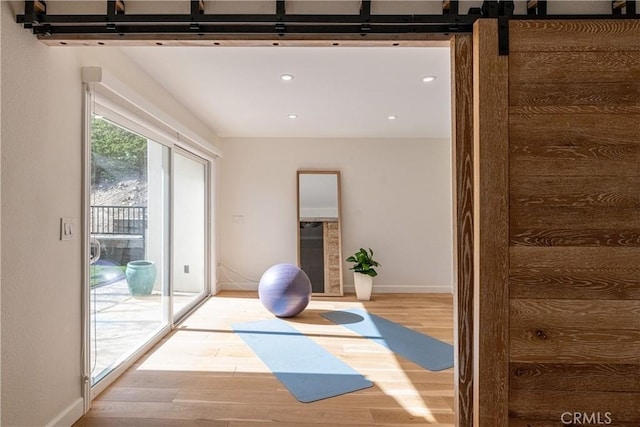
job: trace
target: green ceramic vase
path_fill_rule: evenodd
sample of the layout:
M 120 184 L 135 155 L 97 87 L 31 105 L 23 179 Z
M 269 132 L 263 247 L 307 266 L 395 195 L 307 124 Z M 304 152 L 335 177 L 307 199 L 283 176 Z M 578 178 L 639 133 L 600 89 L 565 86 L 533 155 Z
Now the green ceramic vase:
M 155 264 L 153 261 L 145 260 L 136 260 L 128 263 L 125 272 L 127 282 L 130 294 L 134 296 L 145 295 L 150 295 L 153 289 L 157 273 Z

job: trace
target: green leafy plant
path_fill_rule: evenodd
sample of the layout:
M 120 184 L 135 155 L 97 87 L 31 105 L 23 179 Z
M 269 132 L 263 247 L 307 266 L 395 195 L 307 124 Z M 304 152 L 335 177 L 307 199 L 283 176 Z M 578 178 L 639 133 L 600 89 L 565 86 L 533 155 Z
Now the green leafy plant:
M 364 248 L 360 248 L 355 254 L 348 257 L 345 261 L 355 263 L 349 269 L 362 274 L 368 275 L 374 278 L 378 274 L 374 268 L 382 265 L 373 259 L 373 252 L 370 247 L 368 253 Z

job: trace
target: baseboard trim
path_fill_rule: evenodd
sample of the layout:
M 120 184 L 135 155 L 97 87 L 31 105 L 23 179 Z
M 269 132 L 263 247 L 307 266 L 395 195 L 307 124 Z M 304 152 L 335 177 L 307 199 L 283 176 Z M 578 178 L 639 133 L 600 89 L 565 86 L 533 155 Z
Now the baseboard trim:
M 250 282 L 242 283 L 222 282 L 218 282 L 216 287 L 219 291 L 221 290 L 236 291 L 258 291 L 258 284 Z
M 84 402 L 83 398 L 78 398 L 71 404 L 60 413 L 51 421 L 45 427 L 68 427 L 73 425 L 76 421 L 82 417 L 84 409 Z
M 432 285 L 416 286 L 393 286 L 377 285 L 374 283 L 372 294 L 403 293 L 413 293 L 417 294 L 438 293 L 452 294 L 453 290 L 451 286 L 436 286 Z M 355 293 L 355 289 L 353 285 L 349 285 L 345 284 L 344 289 L 345 293 Z
M 433 285 L 411 286 L 392 286 L 378 285 L 374 283 L 373 293 L 437 293 L 453 294 L 453 290 L 452 286 Z M 218 288 L 221 290 L 232 290 L 257 291 L 257 284 L 253 283 L 218 283 Z M 356 293 L 353 284 L 345 284 L 344 289 L 345 293 Z

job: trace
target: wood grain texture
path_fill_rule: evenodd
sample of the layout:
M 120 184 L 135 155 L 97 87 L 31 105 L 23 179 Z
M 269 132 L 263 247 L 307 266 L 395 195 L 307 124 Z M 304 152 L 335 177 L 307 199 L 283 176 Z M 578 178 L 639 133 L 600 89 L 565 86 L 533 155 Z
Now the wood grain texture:
M 537 419 L 527 418 L 518 418 L 514 416 L 510 417 L 509 422 L 509 427 L 565 427 L 572 424 L 563 423 L 560 417 L 556 415 L 551 419 L 546 420 L 538 418 Z M 615 424 L 615 427 L 637 427 L 637 423 L 632 421 L 628 422 L 618 420 Z M 605 421 L 604 413 L 601 416 L 601 421 Z M 598 425 L 592 425 L 586 424 L 585 426 L 593 427 Z
M 574 207 L 550 207 L 546 206 L 526 207 L 516 205 L 511 207 L 510 218 L 512 227 L 518 229 L 534 228 L 563 229 L 581 229 L 589 227 L 589 229 L 620 230 L 635 230 L 640 229 L 640 218 L 637 208 L 613 208 L 596 206 Z
M 631 124 L 640 122 L 640 115 L 632 114 L 614 114 L 596 113 L 587 115 L 567 113 L 547 114 L 514 114 L 513 110 L 509 117 L 510 125 L 510 145 L 511 161 L 510 172 L 513 177 L 542 175 L 547 176 L 622 176 L 629 177 L 640 176 L 640 142 L 636 136 L 637 129 Z
M 547 106 L 543 105 L 524 105 L 522 106 L 513 106 L 509 109 L 511 114 L 525 115 L 538 114 L 581 114 L 585 115 L 592 114 L 640 114 L 640 105 L 551 105 Z M 583 118 L 588 119 L 588 117 Z
M 374 383 L 372 388 L 307 404 L 298 402 L 233 330 L 233 323 L 274 318 L 260 303 L 256 292 L 225 291 L 209 299 L 178 326 L 176 330 L 134 365 L 92 402 L 92 409 L 77 422 L 76 426 L 262 426 L 266 425 L 291 426 L 378 426 L 423 425 L 446 427 L 454 427 L 454 368 L 433 373 L 395 355 L 385 348 L 321 317 L 327 311 L 363 307 L 372 313 L 406 325 L 449 343 L 453 342 L 453 300 L 450 294 L 374 294 L 372 301 L 358 302 L 353 294 L 342 297 L 314 297 L 303 313 L 286 321 Z
M 528 267 L 512 268 L 510 272 L 510 294 L 512 298 L 526 298 L 530 299 L 541 298 L 564 299 L 625 300 L 640 300 L 640 274 L 637 269 L 604 269 L 600 270 L 592 269 L 568 269 L 563 267 L 555 268 L 536 268 Z
M 640 246 L 640 230 L 616 230 L 594 229 L 555 229 L 551 230 L 544 228 L 520 228 L 512 227 L 510 230 L 510 244 L 513 246 L 609 246 L 616 247 L 621 246 L 636 247 Z
M 56 34 L 49 36 L 37 36 L 39 41 L 44 44 L 52 47 L 129 46 L 151 47 L 158 48 L 160 42 L 163 47 L 274 47 L 329 47 L 334 48 L 336 43 L 343 47 L 449 47 L 450 35 L 439 33 L 367 34 L 366 40 L 359 34 L 285 34 L 281 37 L 270 34 L 227 33 L 199 35 L 195 33 L 169 34 L 128 34 L 124 37 L 114 34 Z
M 640 83 L 623 81 L 621 82 L 614 82 L 596 83 L 592 82 L 578 83 L 573 82 L 569 83 L 529 83 L 511 84 L 509 91 L 509 101 L 511 106 L 580 106 L 603 105 L 611 106 L 616 105 L 640 105 Z
M 506 425 L 508 421 L 508 364 L 509 356 L 508 303 L 509 233 L 508 210 L 509 167 L 508 132 L 508 59 L 504 56 L 498 56 L 497 20 L 481 19 L 475 22 L 473 35 L 474 93 L 474 260 L 475 267 L 474 292 L 474 349 L 476 361 L 474 375 L 474 425 Z
M 581 300 L 559 299 L 511 299 L 510 306 L 510 324 L 512 328 L 525 329 L 534 324 L 540 328 L 551 327 L 581 328 L 588 330 L 598 329 L 604 327 L 619 330 L 637 330 L 640 324 L 640 301 L 636 300 Z
M 473 280 L 474 276 L 473 255 L 473 122 L 473 58 L 472 37 L 468 35 L 457 35 L 452 38 L 451 52 L 452 85 L 453 153 L 454 171 L 453 175 L 454 189 L 454 211 L 456 282 L 454 288 L 454 317 L 456 337 L 456 427 L 472 426 L 473 418 Z
M 640 44 L 636 43 L 640 35 L 640 22 L 634 19 L 596 20 L 583 19 L 585 20 L 513 20 L 509 22 L 510 42 L 510 53 L 519 52 L 575 52 L 610 51 L 640 51 Z
M 510 247 L 510 254 L 511 268 L 555 268 L 578 269 L 599 269 L 603 270 L 614 269 L 633 269 L 640 265 L 640 248 L 612 247 Z
M 283 421 L 293 423 L 302 421 L 305 412 L 304 408 L 295 408 L 285 405 L 264 405 L 257 402 L 250 406 L 244 405 L 215 405 L 196 402 L 157 403 L 153 402 L 120 402 L 98 401 L 93 406 L 90 417 L 107 417 L 111 414 L 117 414 L 121 417 L 130 419 L 141 418 L 150 418 L 179 421 L 192 419 L 201 420 L 209 420 L 214 422 L 227 421 L 231 419 L 238 420 L 245 418 L 278 424 Z M 370 411 L 364 408 L 335 408 L 331 410 L 316 410 L 315 417 L 327 425 L 349 425 L 364 421 L 374 425 L 372 416 Z
M 636 123 L 640 116 L 632 114 L 623 116 L 614 115 L 609 113 L 593 114 L 584 117 L 577 112 L 569 112 L 564 114 L 549 115 L 545 114 L 509 114 L 509 120 L 510 130 L 515 131 L 509 136 L 519 142 L 531 142 L 547 143 L 551 141 L 565 145 L 583 145 L 589 143 L 607 142 L 614 145 L 638 144 L 634 137 L 637 130 L 627 125 L 631 123 Z
M 516 86 L 520 83 L 566 83 L 570 84 L 581 83 L 615 83 L 636 81 L 640 79 L 640 52 L 630 52 L 626 51 L 614 52 L 528 52 L 524 53 L 510 52 L 509 59 L 509 75 L 510 87 Z
M 630 364 L 637 363 L 640 352 L 640 330 L 627 330 L 607 329 L 604 324 L 600 329 L 586 329 L 565 327 L 562 325 L 546 326 L 539 322 L 523 327 L 516 325 L 510 329 L 510 346 L 511 362 L 566 363 L 613 363 Z
M 204 419 L 200 419 L 196 420 L 190 419 L 179 420 L 173 419 L 143 418 L 115 417 L 106 417 L 104 418 L 83 418 L 73 425 L 76 427 L 83 427 L 87 426 L 98 427 L 183 427 L 197 427 L 201 426 L 212 427 L 230 427 L 234 423 L 227 421 L 216 421 Z
M 528 207 L 585 207 L 640 208 L 640 177 L 629 177 L 623 180 L 616 176 L 603 176 L 599 177 L 587 176 L 524 176 L 516 174 L 511 176 L 510 200 L 511 206 Z
M 636 177 L 640 175 L 640 159 L 638 146 L 601 143 L 591 144 L 560 144 L 552 142 L 547 144 L 543 141 L 533 146 L 526 142 L 521 144 L 516 142 L 512 146 L 512 154 L 510 162 L 511 177 L 553 176 L 551 177 L 570 176 L 605 177 L 611 176 L 613 170 L 617 171 L 619 177 Z
M 585 390 L 596 391 L 640 392 L 640 366 L 636 364 L 550 364 L 515 362 L 510 364 L 510 389 L 537 390 L 581 391 Z
M 638 20 L 511 21 L 509 73 L 510 109 L 509 120 L 510 142 L 510 361 L 510 426 L 531 427 L 567 425 L 560 420 L 563 412 L 586 414 L 610 411 L 611 419 L 606 425 L 629 426 L 640 422 L 640 256 L 640 115 L 640 46 L 637 42 L 640 26 Z M 594 420 L 570 425 L 599 425 Z
M 518 390 L 514 389 L 510 395 L 511 416 L 515 418 L 537 418 L 559 421 L 563 412 L 602 413 L 601 420 L 604 421 L 604 413 L 610 412 L 612 421 L 611 426 L 617 426 L 624 422 L 631 422 L 640 423 L 640 412 L 636 409 L 640 407 L 640 394 L 619 392 L 598 392 L 578 391 L 570 393 L 559 391 Z M 593 425 L 598 423 L 589 423 L 586 425 Z M 605 425 L 601 422 L 600 425 Z
M 511 211 L 511 245 L 543 246 L 640 246 L 640 223 L 637 216 L 637 210 L 640 205 L 640 180 L 636 177 L 629 177 L 623 180 L 619 177 L 607 176 L 594 177 L 590 176 L 523 176 L 512 172 L 510 197 Z
M 575 113 L 553 114 L 516 114 L 510 113 L 509 118 L 510 141 L 517 145 L 511 150 L 523 150 L 517 147 L 522 145 L 532 147 L 538 144 L 572 147 L 597 146 L 637 146 L 637 128 L 631 124 L 640 123 L 640 115 L 633 114 L 621 115 L 602 113 L 585 116 Z M 573 156 L 572 152 L 566 151 L 567 156 Z

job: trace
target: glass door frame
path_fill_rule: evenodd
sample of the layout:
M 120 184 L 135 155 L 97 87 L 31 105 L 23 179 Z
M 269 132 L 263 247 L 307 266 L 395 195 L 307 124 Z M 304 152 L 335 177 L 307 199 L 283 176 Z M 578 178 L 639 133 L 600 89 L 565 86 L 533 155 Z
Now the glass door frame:
M 215 190 L 214 175 L 216 154 L 209 153 L 176 132 L 168 132 L 152 122 L 148 122 L 133 109 L 127 110 L 128 100 L 121 95 L 122 103 L 112 103 L 110 98 L 104 100 L 108 109 L 112 107 L 117 122 L 164 146 L 169 148 L 169 193 L 168 197 L 169 209 L 168 263 L 168 283 L 165 288 L 168 293 L 168 310 L 162 315 L 167 317 L 168 321 L 150 340 L 133 352 L 95 385 L 91 385 L 91 330 L 90 253 L 91 149 L 91 118 L 96 106 L 96 89 L 100 88 L 100 83 L 83 82 L 83 155 L 82 200 L 82 339 L 81 361 L 82 373 L 82 391 L 85 413 L 90 409 L 92 400 L 164 337 L 175 328 L 175 324 L 201 304 L 212 291 L 212 283 L 215 283 L 215 270 L 212 266 L 212 257 L 215 253 L 214 239 L 213 235 Z M 174 256 L 173 252 L 174 228 L 174 158 L 177 153 L 200 162 L 205 166 L 205 283 L 202 292 L 177 313 L 173 313 L 173 268 Z
M 170 190 L 170 229 L 171 241 L 174 241 L 175 220 L 176 218 L 174 211 L 175 207 L 174 198 L 176 188 L 175 183 L 176 178 L 175 171 L 175 156 L 179 155 L 196 162 L 204 166 L 204 225 L 203 223 L 205 236 L 204 243 L 204 276 L 205 282 L 202 291 L 193 300 L 188 303 L 177 312 L 174 312 L 173 296 L 174 292 L 175 276 L 175 268 L 172 269 L 172 274 L 169 287 L 171 314 L 174 324 L 178 322 L 191 312 L 195 308 L 201 304 L 204 299 L 211 294 L 211 278 L 212 264 L 211 260 L 212 246 L 212 209 L 211 205 L 212 183 L 212 169 L 213 161 L 195 153 L 190 147 L 186 147 L 182 144 L 175 144 L 172 148 L 170 154 L 171 161 Z M 174 253 L 174 245 L 171 243 L 170 252 L 170 262 L 172 266 L 175 260 Z

